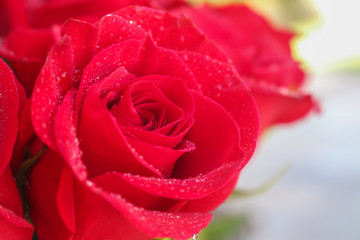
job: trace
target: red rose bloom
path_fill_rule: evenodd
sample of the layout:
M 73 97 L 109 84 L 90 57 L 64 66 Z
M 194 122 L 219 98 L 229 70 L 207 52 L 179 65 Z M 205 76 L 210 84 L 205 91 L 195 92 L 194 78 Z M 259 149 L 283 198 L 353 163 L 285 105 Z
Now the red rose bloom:
M 290 41 L 293 36 L 290 32 L 275 29 L 274 27 L 261 16 L 251 10 L 244 5 L 238 5 L 213 8 L 208 6 L 198 7 L 189 7 L 177 9 L 176 12 L 189 16 L 196 24 L 203 31 L 223 49 L 232 60 L 240 75 L 244 77 L 254 96 L 258 106 L 260 119 L 260 133 L 273 124 L 291 122 L 305 116 L 308 112 L 317 106 L 310 95 L 304 93 L 301 89 L 304 79 L 304 74 L 299 65 L 292 57 L 290 47 Z
M 10 169 L 8 165 L 10 160 L 19 129 L 18 122 L 18 112 L 25 97 L 23 89 L 18 85 L 16 80 L 9 67 L 0 59 L 0 239 L 5 239 L 28 240 L 32 239 L 33 227 L 26 220 L 21 217 L 23 215 L 22 202 Z
M 31 105 L 31 119 L 36 133 L 41 142 L 49 146 L 30 174 L 30 190 L 31 214 L 39 239 L 146 239 L 165 237 L 188 239 L 205 227 L 212 217 L 209 213 L 227 198 L 234 188 L 239 173 L 251 156 L 256 144 L 258 123 L 256 106 L 252 97 L 227 58 L 193 26 L 190 20 L 182 17 L 178 18 L 162 11 L 141 7 L 131 7 L 103 17 L 96 25 L 71 19 L 63 27 L 61 40 L 52 47 L 35 85 Z M 39 141 L 34 139 L 33 144 L 38 145 Z

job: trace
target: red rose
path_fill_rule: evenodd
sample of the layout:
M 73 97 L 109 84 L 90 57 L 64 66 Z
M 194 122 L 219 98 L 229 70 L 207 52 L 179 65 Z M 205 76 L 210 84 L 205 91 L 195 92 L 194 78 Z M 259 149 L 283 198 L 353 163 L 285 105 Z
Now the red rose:
M 61 40 L 52 47 L 35 85 L 31 108 L 32 123 L 39 138 L 48 148 L 30 173 L 30 190 L 31 214 L 39 239 L 150 239 L 154 237 L 170 237 L 178 239 L 188 239 L 208 225 L 212 216 L 210 212 L 226 199 L 234 188 L 239 173 L 253 153 L 257 138 L 257 110 L 253 99 L 227 58 L 193 26 L 190 20 L 182 17 L 178 18 L 162 11 L 141 7 L 131 7 L 105 16 L 96 25 L 71 19 L 63 27 Z
M 23 214 L 22 204 L 19 193 L 16 186 L 15 181 L 8 165 L 10 160 L 18 132 L 18 113 L 21 107 L 21 103 L 24 98 L 24 92 L 18 84 L 9 67 L 0 59 L 0 239 L 10 239 L 23 240 L 32 239 L 33 226 L 21 217 Z
M 10 63 L 13 70 L 19 80 L 25 88 L 28 96 L 31 95 L 34 83 L 42 65 L 44 64 L 47 53 L 50 48 L 60 37 L 60 27 L 67 19 L 72 18 L 88 21 L 94 23 L 106 14 L 127 6 L 135 4 L 160 8 L 171 8 L 184 5 L 184 2 L 180 0 L 85 0 L 73 0 L 69 1 L 61 0 L 34 0 L 30 1 L 20 0 L 0 0 L 0 36 L 4 35 L 4 39 L 0 39 L 0 56 Z M 10 34 L 6 35 L 10 30 Z
M 221 47 L 232 60 L 241 76 L 244 76 L 258 105 L 260 120 L 260 132 L 274 124 L 291 122 L 305 116 L 308 112 L 316 107 L 312 97 L 301 90 L 304 78 L 304 74 L 299 65 L 292 57 L 290 47 L 290 41 L 293 36 L 290 32 L 275 29 L 274 27 L 261 16 L 251 10 L 244 5 L 238 5 L 240 4 L 214 8 L 208 6 L 198 7 L 188 7 L 175 10 L 178 13 L 184 14 L 192 18 L 196 25 Z

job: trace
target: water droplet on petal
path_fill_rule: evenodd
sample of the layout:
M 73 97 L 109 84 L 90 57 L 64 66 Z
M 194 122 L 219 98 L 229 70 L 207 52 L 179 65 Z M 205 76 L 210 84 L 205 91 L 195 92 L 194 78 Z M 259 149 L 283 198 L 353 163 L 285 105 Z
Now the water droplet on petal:
M 181 35 L 180 38 L 180 42 L 183 43 L 185 42 L 185 38 L 184 35 Z
M 93 186 L 93 182 L 89 181 L 86 181 L 86 185 L 90 187 Z

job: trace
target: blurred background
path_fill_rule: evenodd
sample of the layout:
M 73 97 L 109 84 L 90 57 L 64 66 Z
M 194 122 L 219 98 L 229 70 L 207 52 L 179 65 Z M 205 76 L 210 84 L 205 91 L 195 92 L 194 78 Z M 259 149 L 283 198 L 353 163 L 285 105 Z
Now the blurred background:
M 327 240 L 360 240 L 360 234 L 360 73 L 360 2 L 355 0 L 336 1 L 332 0 L 246 0 L 240 2 L 245 2 L 272 20 L 276 25 L 290 28 L 299 34 L 293 45 L 296 57 L 302 61 L 309 74 L 307 87 L 320 102 L 322 111 L 320 115 L 312 115 L 294 124 L 275 127 L 265 134 L 254 157 L 243 171 L 237 189 L 250 191 L 259 187 L 287 165 L 291 165 L 285 174 L 271 188 L 256 195 L 231 199 L 215 212 L 215 218 L 210 227 L 199 235 L 199 240 L 237 239 L 256 240 L 302 240 L 306 239 Z M 234 1 L 212 0 L 211 4 L 223 4 Z

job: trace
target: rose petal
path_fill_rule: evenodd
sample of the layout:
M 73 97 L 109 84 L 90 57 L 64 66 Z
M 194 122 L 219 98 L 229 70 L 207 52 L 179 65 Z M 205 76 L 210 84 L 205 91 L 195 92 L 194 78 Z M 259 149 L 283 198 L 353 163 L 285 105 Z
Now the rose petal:
M 56 149 L 55 139 L 52 124 L 53 118 L 57 108 L 58 103 L 68 89 L 70 89 L 72 85 L 71 79 L 75 70 L 73 51 L 71 45 L 71 39 L 65 36 L 62 40 L 55 44 L 49 52 L 48 58 L 39 75 L 34 88 L 34 92 L 32 98 L 32 121 L 35 131 L 41 140 L 52 149 Z
M 3 172 L 10 160 L 15 142 L 17 137 L 18 132 L 18 128 L 19 120 L 18 122 L 19 99 L 19 95 L 15 77 L 12 72 L 10 68 L 0 59 L 0 120 L 0 174 Z
M 251 157 L 255 149 L 258 133 L 258 117 L 257 108 L 254 100 L 246 85 L 239 76 L 231 65 L 210 58 L 196 53 L 183 52 L 178 53 L 192 70 L 197 78 L 202 90 L 204 94 L 223 106 L 235 120 L 240 128 L 241 142 L 241 147 L 246 154 L 245 161 L 247 162 Z
M 9 209 L 15 214 L 19 216 L 23 216 L 23 211 L 21 199 L 19 194 L 19 190 L 17 188 L 14 177 L 12 175 L 11 171 L 9 167 L 6 167 L 0 176 L 0 205 L 4 208 Z
M 134 106 L 133 101 L 131 94 L 131 86 L 125 90 L 121 96 L 121 98 L 117 104 L 112 106 L 110 110 L 112 114 L 118 121 L 122 123 L 121 125 L 130 125 L 141 126 L 142 124 L 142 120 Z
M 119 127 L 117 122 L 105 105 L 105 106 L 101 103 L 100 96 L 101 89 L 98 88 L 99 84 L 95 85 L 92 85 L 88 91 L 85 98 L 82 111 L 80 115 L 78 127 L 78 136 L 80 140 L 80 146 L 84 153 L 83 159 L 88 169 L 90 176 L 95 176 L 110 171 L 127 172 L 131 172 L 147 176 L 161 175 L 162 174 L 133 152 L 132 148 L 123 133 Z M 99 159 L 102 159 L 102 165 L 98 164 Z
M 303 80 L 303 74 L 299 69 L 294 71 L 286 69 L 288 64 L 297 64 L 291 56 L 290 43 L 293 34 L 287 31 L 276 29 L 262 16 L 258 14 L 243 4 L 230 4 L 229 6 L 217 7 L 204 6 L 199 8 L 182 8 L 175 11 L 178 14 L 184 14 L 192 18 L 198 27 L 204 31 L 209 38 L 219 44 L 225 52 L 231 58 L 240 74 L 266 80 L 280 86 L 299 86 Z M 285 76 L 281 76 L 285 73 L 290 73 L 296 75 L 291 77 Z
M 23 110 L 20 118 L 19 129 L 18 137 L 14 147 L 12 158 L 10 162 L 10 166 L 12 170 L 16 172 L 18 168 L 21 164 L 23 160 L 24 156 L 24 153 L 31 142 L 35 134 L 31 121 L 31 105 L 32 99 L 30 98 L 26 103 Z
M 193 92 L 193 94 L 195 105 L 195 112 L 194 116 L 195 120 L 194 124 L 185 137 L 185 139 L 192 141 L 196 144 L 196 150 L 183 155 L 176 163 L 172 177 L 183 179 L 191 177 L 195 177 L 201 174 L 204 174 L 218 168 L 223 164 L 239 160 L 243 160 L 244 154 L 240 147 L 240 137 L 239 128 L 234 120 L 222 106 L 210 99 L 197 92 Z M 205 160 L 207 164 L 203 164 Z
M 74 58 L 75 69 L 79 70 L 84 68 L 90 60 L 95 52 L 96 39 L 98 34 L 98 29 L 94 26 L 92 24 L 78 20 L 70 19 L 63 25 L 61 33 L 71 38 L 71 45 L 73 50 Z M 78 81 L 81 79 L 72 79 Z
M 239 174 L 236 174 L 232 176 L 232 177 L 223 187 L 205 197 L 200 199 L 196 199 L 188 201 L 178 210 L 181 212 L 190 212 L 195 211 L 202 212 L 206 213 L 214 210 L 229 197 L 234 190 L 235 187 L 238 180 Z
M 69 166 L 74 172 L 77 177 L 84 180 L 86 178 L 87 174 L 85 167 L 82 161 L 82 154 L 81 150 L 79 146 L 79 141 L 77 137 L 77 130 L 74 125 L 73 119 L 74 111 L 74 105 L 76 94 L 76 89 L 71 89 L 73 90 L 68 91 L 59 107 L 57 112 L 54 118 L 54 128 L 56 144 L 59 151 L 62 156 Z
M 193 146 L 189 147 L 183 146 L 185 147 L 179 149 L 175 149 L 164 147 L 159 146 L 147 143 L 142 141 L 138 141 L 128 136 L 127 140 L 132 150 L 134 155 L 141 159 L 145 161 L 151 166 L 161 172 L 161 176 L 166 178 L 171 176 L 174 166 L 177 160 L 185 153 L 193 151 L 196 148 Z
M 200 199 L 210 195 L 224 186 L 232 177 L 236 173 L 240 171 L 240 161 L 236 161 L 231 163 L 222 165 L 222 166 L 204 175 L 193 178 L 181 179 L 165 179 L 150 177 L 146 177 L 129 174 L 121 174 L 117 173 L 116 176 L 117 176 L 137 188 L 141 189 L 141 190 L 154 195 L 168 198 L 189 200 L 194 199 Z M 115 175 L 115 173 L 111 174 Z
M 151 39 L 147 38 L 145 41 L 129 40 L 110 46 L 96 54 L 84 70 L 77 99 L 77 108 L 80 108 L 83 99 L 86 91 L 90 85 L 108 76 L 116 69 L 122 66 L 129 72 L 137 76 L 156 75 L 165 75 L 172 76 L 183 79 L 186 85 L 194 89 L 199 89 L 195 79 L 189 68 L 184 63 L 173 51 L 156 47 Z M 166 66 L 162 63 L 167 62 Z
M 157 45 L 164 48 L 175 50 L 185 50 L 197 52 L 210 56 L 221 61 L 227 62 L 228 58 L 218 49 L 216 45 L 209 41 L 207 39 L 193 24 L 191 20 L 182 16 L 176 17 L 166 12 L 154 9 L 137 6 L 134 7 L 126 8 L 112 14 L 117 15 L 135 23 L 150 33 Z
M 75 233 L 75 217 L 74 200 L 74 196 L 73 177 L 72 173 L 68 168 L 64 168 L 60 176 L 59 184 L 56 199 L 57 206 L 59 213 L 60 216 L 69 230 L 73 233 Z
M 86 184 L 76 181 L 74 190 L 76 202 L 75 211 L 76 209 L 76 234 L 73 239 L 101 239 L 118 240 L 118 238 L 136 240 L 148 240 L 152 238 L 143 233 L 138 229 L 120 212 L 111 205 L 103 196 L 103 192 L 100 188 L 93 191 L 93 183 L 89 182 Z
M 30 240 L 32 239 L 33 231 L 34 231 L 33 226 L 24 219 L 20 217 L 14 213 L 10 210 L 5 208 L 0 204 L 0 239 L 5 239 L 26 240 Z
M 182 80 L 178 79 L 170 78 L 172 77 L 157 75 L 159 76 L 149 75 L 141 78 L 143 80 L 151 80 L 155 81 L 157 86 L 160 88 L 167 97 L 169 99 L 181 109 L 183 110 L 184 116 L 181 122 L 178 122 L 175 129 L 172 129 L 171 135 L 174 136 L 183 133 L 184 127 L 187 127 L 189 121 L 193 116 L 195 108 L 191 94 L 184 84 Z
M 154 42 L 151 38 L 147 38 L 144 43 L 144 47 L 140 57 L 140 62 L 134 72 L 137 76 L 158 75 L 162 75 L 171 76 L 182 80 L 188 88 L 194 89 L 200 91 L 199 85 L 196 80 L 193 74 L 187 65 L 178 56 L 175 51 L 164 48 L 159 48 Z
M 124 131 L 126 131 L 128 135 L 139 140 L 156 145 L 162 146 L 170 148 L 175 148 L 180 141 L 191 127 L 194 120 L 192 119 L 194 112 L 195 108 L 192 96 L 181 80 L 175 79 L 171 77 L 158 75 L 151 75 L 139 78 L 139 80 L 151 80 L 155 82 L 166 96 L 170 100 L 182 109 L 184 116 L 181 121 L 177 121 L 176 126 L 171 128 L 165 132 L 165 128 L 159 129 L 154 129 L 154 131 L 148 131 L 137 128 L 123 127 Z M 170 132 L 167 136 L 166 134 Z
M 111 73 L 110 75 L 99 82 L 99 86 L 97 87 L 101 90 L 100 93 L 100 97 L 103 98 L 105 94 L 106 94 L 111 91 L 118 92 L 123 92 L 131 81 L 137 78 L 136 77 L 136 76 L 128 72 L 124 67 L 120 66 Z
M 157 83 L 161 80 L 146 80 L 138 79 L 128 87 L 122 95 L 122 97 L 118 104 L 113 106 L 110 110 L 124 126 L 129 125 L 127 122 L 134 122 L 134 127 L 139 127 L 144 126 L 145 122 L 141 113 L 151 113 L 153 116 L 152 120 L 155 124 L 151 130 L 156 130 L 170 125 L 169 131 L 165 132 L 164 135 L 171 135 L 170 132 L 178 123 L 182 126 L 186 123 L 182 123 L 185 117 L 183 109 L 166 96 L 170 94 L 165 92 L 166 89 L 160 89 Z M 167 79 L 173 87 L 178 88 L 179 91 L 183 90 L 183 94 L 188 94 L 183 98 L 186 103 L 191 103 L 192 98 L 181 81 L 176 79 Z
M 303 83 L 304 83 L 305 75 L 304 71 L 300 67 L 299 63 L 295 62 L 289 54 L 288 58 L 280 59 L 273 59 L 264 61 L 264 63 L 259 63 L 255 65 L 257 66 L 252 66 L 252 72 L 248 76 L 258 79 L 259 84 L 260 82 L 265 81 L 272 85 L 276 85 L 279 87 L 294 89 L 294 90 L 300 88 Z
M 128 40 L 111 46 L 101 51 L 94 56 L 88 65 L 84 69 L 76 101 L 76 105 L 77 113 L 81 105 L 87 91 L 90 85 L 99 81 L 108 76 L 113 72 L 120 67 L 124 67 L 128 72 L 133 73 L 134 64 L 135 65 L 139 62 L 138 57 L 140 49 L 143 45 L 143 41 L 132 40 Z
M 308 94 L 298 91 L 293 92 L 276 86 L 267 84 L 263 85 L 256 83 L 255 85 L 251 85 L 253 94 L 256 101 L 259 109 L 260 123 L 260 132 L 262 132 L 270 126 L 276 123 L 289 123 L 294 121 L 300 119 L 307 114 L 312 110 L 317 110 L 318 108 L 316 103 L 314 99 Z
M 170 212 L 150 211 L 137 207 L 123 199 L 121 195 L 109 193 L 95 186 L 95 183 L 87 186 L 95 193 L 99 195 L 106 200 L 126 218 L 135 227 L 149 236 L 160 238 L 170 237 L 181 240 L 186 240 L 193 236 L 194 234 L 199 232 L 208 225 L 213 215 L 207 213 L 187 212 L 178 213 Z
M 97 51 L 101 51 L 101 50 L 114 44 L 116 44 L 126 40 L 131 39 L 140 40 L 146 38 L 147 34 L 144 30 L 131 22 L 118 16 L 109 14 L 105 16 L 100 20 L 99 24 L 99 34 L 96 45 Z
M 133 186 L 126 181 L 122 178 L 121 174 L 114 172 L 109 172 L 105 174 L 98 176 L 91 180 L 96 186 L 108 192 L 121 195 L 127 201 L 139 207 L 142 207 L 146 209 L 151 210 L 167 211 L 175 205 L 179 200 L 170 199 L 157 196 L 145 192 L 138 188 Z
M 31 216 L 35 226 L 39 239 L 51 239 L 58 240 L 69 239 L 72 234 L 63 220 L 58 210 L 57 195 L 61 177 L 62 170 L 64 169 L 64 162 L 58 154 L 48 149 L 42 155 L 30 174 L 30 189 L 29 193 L 31 208 Z

